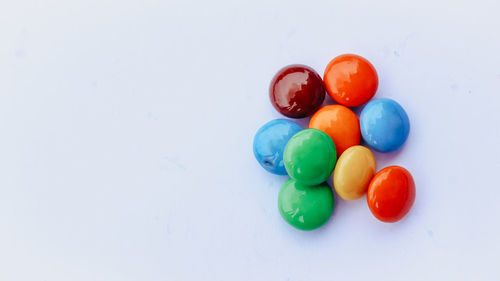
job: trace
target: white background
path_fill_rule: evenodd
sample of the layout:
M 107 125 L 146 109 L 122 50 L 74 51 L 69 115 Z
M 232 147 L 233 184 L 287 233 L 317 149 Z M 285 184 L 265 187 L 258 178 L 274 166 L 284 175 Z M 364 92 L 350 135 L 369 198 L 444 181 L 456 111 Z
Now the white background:
M 500 147 L 500 66 L 500 1 L 350 1 L 115 1 L 109 0 L 61 1 L 0 0 L 0 281 L 175 280 L 493 280 L 500 277 Z M 342 53 L 358 53 L 373 62 L 381 82 L 376 97 L 393 97 L 407 110 L 411 124 L 410 138 L 400 151 L 386 155 L 376 154 L 378 169 L 396 163 L 412 171 L 418 192 L 413 209 L 403 221 L 393 224 L 380 223 L 370 213 L 365 199 L 347 202 L 337 197 L 337 205 L 331 220 L 319 230 L 308 232 L 297 231 L 283 221 L 277 209 L 277 194 L 285 178 L 266 173 L 257 163 L 251 151 L 254 132 L 267 121 L 280 117 L 268 100 L 268 83 L 278 69 L 290 63 L 304 63 L 322 73 L 329 60 Z

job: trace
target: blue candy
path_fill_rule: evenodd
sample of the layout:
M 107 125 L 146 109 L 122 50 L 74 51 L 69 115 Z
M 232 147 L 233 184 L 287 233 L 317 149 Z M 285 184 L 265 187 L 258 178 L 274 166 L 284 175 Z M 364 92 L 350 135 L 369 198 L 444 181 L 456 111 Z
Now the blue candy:
M 292 121 L 284 119 L 277 119 L 269 122 L 262 126 L 257 132 L 254 138 L 253 147 L 254 155 L 261 166 L 269 172 L 280 175 L 287 175 L 287 173 L 283 161 L 283 153 L 286 145 L 292 136 L 302 130 L 300 125 Z
M 370 101 L 364 108 L 361 113 L 360 120 L 360 127 L 362 136 L 366 143 L 379 152 L 390 152 L 399 149 L 405 142 L 409 134 L 410 126 L 408 117 L 405 111 L 398 103 L 391 99 L 382 98 Z

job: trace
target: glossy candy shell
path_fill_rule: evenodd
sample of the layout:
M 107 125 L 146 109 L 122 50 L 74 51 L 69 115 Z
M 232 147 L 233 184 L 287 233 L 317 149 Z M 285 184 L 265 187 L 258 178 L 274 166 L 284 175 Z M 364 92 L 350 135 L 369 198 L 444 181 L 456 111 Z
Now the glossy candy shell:
M 349 147 L 359 144 L 361 137 L 359 121 L 357 117 L 353 111 L 346 107 L 341 105 L 328 105 L 317 111 L 311 118 L 309 124 L 309 128 L 315 128 L 325 132 L 331 137 L 335 144 L 336 148 L 337 156 L 339 156 Z
M 410 211 L 415 199 L 415 185 L 411 174 L 404 168 L 397 166 L 389 166 L 378 172 L 373 178 L 369 186 L 367 194 L 367 203 L 373 215 L 382 222 L 396 222 L 400 220 Z
M 278 205 L 281 216 L 290 224 L 296 228 L 303 230 L 312 230 L 318 228 L 328 221 L 334 209 L 334 198 L 331 188 L 325 183 L 315 186 L 309 186 L 301 184 L 290 178 L 281 188 L 278 198 Z
M 289 140 L 297 133 L 302 130 L 300 125 L 292 121 L 284 119 L 277 119 L 269 122 L 262 126 L 257 132 L 254 138 L 253 147 L 253 151 L 256 158 L 260 165 L 269 172 L 279 175 L 286 175 L 287 173 L 283 161 L 283 157 L 284 149 Z
M 404 143 L 408 137 L 410 128 L 409 119 L 405 111 L 398 103 L 391 99 L 384 98 L 370 101 L 364 108 L 361 113 L 360 120 L 361 134 L 366 143 L 379 152 L 390 152 L 399 149 Z
M 336 152 L 334 143 L 330 137 L 325 133 L 316 129 L 305 129 L 293 136 L 285 147 L 284 156 L 284 165 L 290 177 L 303 184 L 308 185 L 317 185 L 327 180 L 331 174 L 335 166 L 336 160 Z
M 290 118 L 303 118 L 312 115 L 315 111 L 319 109 L 325 97 L 325 89 L 324 84 L 320 76 L 310 67 L 303 65 L 291 65 L 283 68 L 273 78 L 270 85 L 270 98 L 271 102 L 278 112 Z
M 354 200 L 363 196 L 367 190 L 371 180 L 375 174 L 376 168 L 376 162 L 372 153 L 368 148 L 361 146 L 352 146 L 343 153 L 338 160 L 334 172 L 334 178 L 333 176 L 334 187 L 338 195 L 345 200 Z
M 378 85 L 378 78 L 376 70 L 370 62 L 361 56 L 350 54 L 346 54 L 334 58 L 326 67 L 324 75 L 324 83 L 329 94 L 334 100 L 340 104 L 351 107 L 359 106 L 365 103 L 375 95 Z

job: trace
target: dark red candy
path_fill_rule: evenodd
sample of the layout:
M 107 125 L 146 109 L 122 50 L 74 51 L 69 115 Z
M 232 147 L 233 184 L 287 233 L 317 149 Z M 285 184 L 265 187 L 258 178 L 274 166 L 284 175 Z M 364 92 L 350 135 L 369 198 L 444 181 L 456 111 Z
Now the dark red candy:
M 273 105 L 281 114 L 291 118 L 303 118 L 311 115 L 319 109 L 325 97 L 325 86 L 320 76 L 310 67 L 303 65 L 290 65 L 281 69 L 274 77 L 271 82 L 270 89 L 270 98 Z

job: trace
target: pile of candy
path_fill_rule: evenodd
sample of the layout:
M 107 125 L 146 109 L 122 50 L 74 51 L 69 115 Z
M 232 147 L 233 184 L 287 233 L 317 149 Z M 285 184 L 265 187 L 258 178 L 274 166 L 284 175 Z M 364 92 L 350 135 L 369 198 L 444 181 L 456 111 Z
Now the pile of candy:
M 380 152 L 390 152 L 399 149 L 407 139 L 410 127 L 408 117 L 404 109 L 394 100 L 382 98 L 368 101 L 374 96 L 378 86 L 378 76 L 372 64 L 364 58 L 357 55 L 347 54 L 336 57 L 327 65 L 324 75 L 324 80 L 310 67 L 302 65 L 292 65 L 284 67 L 273 78 L 270 87 L 270 98 L 273 105 L 280 113 L 290 118 L 303 118 L 311 116 L 308 129 L 304 129 L 297 123 L 287 119 L 278 119 L 270 121 L 259 129 L 254 138 L 253 148 L 255 156 L 262 167 L 271 173 L 290 176 L 279 192 L 278 207 L 283 218 L 294 227 L 304 230 L 316 229 L 329 220 L 334 208 L 334 197 L 331 188 L 326 182 L 333 172 L 333 184 L 335 190 L 343 200 L 355 200 L 367 193 L 367 203 L 373 215 L 382 222 L 395 222 L 401 220 L 409 211 L 415 199 L 415 186 L 411 174 L 403 167 L 389 166 L 376 173 L 376 163 L 373 153 L 367 148 L 360 145 L 361 138 L 373 149 Z M 339 104 L 321 107 L 325 97 L 325 91 Z M 357 107 L 366 103 L 359 118 L 349 107 Z

